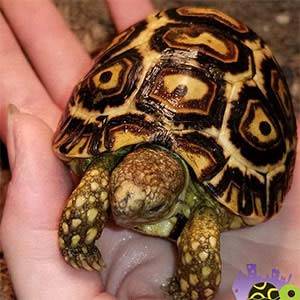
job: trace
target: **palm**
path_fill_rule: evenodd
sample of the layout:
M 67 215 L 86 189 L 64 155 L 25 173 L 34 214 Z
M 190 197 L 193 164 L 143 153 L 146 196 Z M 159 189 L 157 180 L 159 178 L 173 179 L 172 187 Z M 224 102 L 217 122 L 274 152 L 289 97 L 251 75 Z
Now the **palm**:
M 264 224 L 251 228 L 224 233 L 222 239 L 223 275 L 221 287 L 216 300 L 232 299 L 232 284 L 239 271 L 246 271 L 246 265 L 250 263 L 257 263 L 259 274 L 264 275 L 270 274 L 273 267 L 281 270 L 283 276 L 287 277 L 291 273 L 293 273 L 292 282 L 299 285 L 300 271 L 294 264 L 300 260 L 299 216 L 300 205 L 296 198 L 300 191 L 298 185 L 294 184 L 286 199 L 286 202 L 279 215 L 272 220 Z M 151 239 L 126 231 L 114 231 L 108 228 L 101 242 L 102 248 L 107 261 L 112 263 L 104 274 L 104 280 L 108 280 L 107 285 L 109 291 L 115 293 L 117 290 L 129 294 L 136 292 L 136 287 L 146 287 L 150 291 L 155 291 L 161 282 L 172 275 L 174 268 L 175 250 L 168 242 L 156 239 Z M 298 161 L 294 178 L 294 183 L 299 181 L 300 172 L 299 159 Z M 120 276 L 120 269 L 122 274 L 126 274 L 130 271 L 130 275 L 125 277 Z M 120 239 L 124 237 L 125 241 L 120 243 Z M 122 287 L 118 289 L 114 288 L 120 285 Z M 146 277 L 150 282 L 145 282 Z M 128 266 L 128 260 L 132 263 Z
M 51 148 L 51 139 L 63 106 L 71 88 L 88 68 L 92 62 L 71 34 L 67 31 L 51 5 L 31 4 L 21 6 L 15 1 L 1 0 L 1 6 L 38 75 L 38 77 L 26 60 L 4 20 L 0 16 L 0 66 L 0 89 L 2 97 L 0 105 L 1 137 L 7 142 L 13 169 L 13 179 L 10 186 L 2 225 L 3 245 L 12 274 L 17 293 L 22 294 L 23 298 L 35 298 L 52 299 L 56 296 L 74 299 L 88 298 L 111 299 L 108 294 L 103 293 L 104 289 L 109 293 L 116 295 L 122 299 L 143 297 L 158 298 L 162 296 L 160 285 L 173 274 L 175 267 L 175 247 L 165 240 L 147 237 L 111 226 L 105 229 L 100 241 L 100 246 L 107 266 L 102 275 L 102 283 L 97 274 L 74 270 L 65 264 L 58 252 L 57 243 L 57 225 L 65 200 L 72 189 L 72 185 L 69 174 L 62 164 L 53 154 Z M 284 273 L 293 272 L 295 278 L 300 278 L 300 273 L 294 268 L 294 263 L 300 260 L 300 241 L 296 233 L 300 206 L 296 201 L 299 187 L 294 184 L 280 215 L 268 223 L 256 227 L 223 234 L 222 247 L 224 265 L 223 280 L 218 300 L 231 293 L 231 284 L 238 271 L 245 268 L 246 263 L 258 263 L 263 272 L 268 272 L 271 266 L 280 267 Z M 14 114 L 9 123 L 10 135 L 6 134 L 6 107 L 9 102 L 15 103 L 20 110 L 31 115 Z M 51 37 L 51 47 L 41 55 L 40 45 L 49 45 L 49 40 L 38 24 L 55 24 Z M 146 15 L 150 9 L 148 2 L 144 0 L 145 8 L 140 7 L 140 15 L 131 20 L 118 20 L 119 28 Z M 119 17 L 122 11 L 122 7 L 115 8 L 114 1 L 110 1 L 114 17 Z M 40 9 L 40 18 L 27 18 L 34 9 Z M 296 170 L 294 183 L 300 175 L 300 171 Z M 137 5 L 132 0 L 128 2 L 133 6 Z M 37 290 L 37 286 L 47 287 Z M 127 4 L 126 11 L 130 11 Z

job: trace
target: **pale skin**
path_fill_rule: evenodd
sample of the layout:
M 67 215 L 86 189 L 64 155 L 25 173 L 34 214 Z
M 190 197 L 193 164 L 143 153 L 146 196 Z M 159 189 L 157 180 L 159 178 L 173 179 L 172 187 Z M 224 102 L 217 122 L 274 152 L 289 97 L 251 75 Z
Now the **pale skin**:
M 0 1 L 2 11 L 26 53 L 31 65 L 26 60 L 4 18 L 0 16 L 0 124 L 1 138 L 7 142 L 13 173 L 3 219 L 1 225 L 1 240 L 17 295 L 21 299 L 115 299 L 116 296 L 122 299 L 161 299 L 160 284 L 175 272 L 175 252 L 171 244 L 165 240 L 145 237 L 127 230 L 121 230 L 111 226 L 104 230 L 101 240 L 101 249 L 106 265 L 101 281 L 97 273 L 76 270 L 68 266 L 60 255 L 57 242 L 57 234 L 59 219 L 67 198 L 73 187 L 70 177 L 62 163 L 55 157 L 51 149 L 51 139 L 58 119 L 70 93 L 72 87 L 90 66 L 91 61 L 78 42 L 68 30 L 49 1 L 21 1 Z M 299 284 L 300 270 L 294 264 L 300 260 L 299 219 L 300 212 L 299 193 L 300 167 L 298 158 L 292 188 L 286 198 L 286 202 L 279 215 L 267 223 L 256 227 L 223 234 L 222 243 L 223 275 L 221 289 L 215 299 L 226 299 L 231 297 L 231 285 L 238 271 L 245 270 L 246 263 L 257 263 L 262 273 L 270 272 L 271 268 L 275 266 L 281 269 L 283 274 L 293 273 L 294 283 Z M 135 11 L 136 1 L 109 1 L 119 31 L 151 12 L 151 7 L 147 1 L 138 1 L 139 15 L 121 15 L 125 11 Z M 9 103 L 14 103 L 20 112 L 11 115 L 7 132 L 7 107 Z

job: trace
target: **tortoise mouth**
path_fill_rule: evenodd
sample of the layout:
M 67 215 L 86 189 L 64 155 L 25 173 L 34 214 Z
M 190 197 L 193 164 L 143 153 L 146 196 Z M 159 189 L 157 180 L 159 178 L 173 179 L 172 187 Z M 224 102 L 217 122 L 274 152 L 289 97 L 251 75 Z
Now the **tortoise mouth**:
M 183 210 L 187 209 L 186 203 L 184 203 L 187 192 L 187 186 L 188 188 L 190 178 L 187 176 L 186 184 L 184 188 L 178 197 L 170 205 L 166 205 L 165 203 L 158 204 L 147 210 L 140 210 L 138 213 L 129 215 L 127 211 L 126 215 L 112 209 L 112 214 L 114 221 L 118 226 L 126 228 L 135 230 L 141 232 L 145 232 L 138 226 L 150 226 L 155 225 L 162 224 L 166 222 L 172 224 L 172 218 L 180 214 L 181 216 Z M 160 228 L 165 225 L 161 225 Z
M 161 203 L 149 209 L 142 209 L 135 211 L 128 212 L 127 210 L 123 212 L 119 210 L 117 211 L 112 210 L 113 219 L 117 225 L 128 228 L 133 228 L 138 225 L 143 225 L 147 224 L 151 225 L 163 220 L 169 219 L 175 213 L 176 207 L 176 200 L 170 205 L 165 203 Z

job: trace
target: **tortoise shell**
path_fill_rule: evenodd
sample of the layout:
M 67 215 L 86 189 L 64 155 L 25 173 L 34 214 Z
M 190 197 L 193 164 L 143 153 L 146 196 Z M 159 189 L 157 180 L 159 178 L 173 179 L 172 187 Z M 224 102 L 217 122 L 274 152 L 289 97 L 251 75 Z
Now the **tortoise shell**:
M 290 94 L 283 74 L 267 45 L 247 26 L 219 11 L 210 8 L 182 7 L 167 10 L 154 14 L 118 35 L 106 49 L 100 54 L 91 70 L 75 88 L 67 106 L 54 138 L 54 150 L 60 158 L 67 161 L 76 158 L 90 158 L 134 144 L 153 143 L 161 145 L 179 154 L 193 170 L 198 180 L 217 200 L 236 214 L 241 216 L 247 224 L 257 224 L 277 213 L 290 186 L 295 161 L 296 137 L 296 123 Z

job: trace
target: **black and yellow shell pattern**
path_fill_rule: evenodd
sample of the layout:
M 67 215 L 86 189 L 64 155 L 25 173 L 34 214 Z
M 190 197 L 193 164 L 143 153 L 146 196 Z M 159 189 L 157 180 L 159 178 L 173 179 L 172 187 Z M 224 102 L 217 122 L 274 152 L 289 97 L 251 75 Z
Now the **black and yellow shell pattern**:
M 99 56 L 93 68 L 75 88 L 55 136 L 54 149 L 63 160 L 94 157 L 106 151 L 113 151 L 127 145 L 147 142 L 160 144 L 180 154 L 192 168 L 198 179 L 214 196 L 218 201 L 235 213 L 243 217 L 246 223 L 255 224 L 268 219 L 280 209 L 284 196 L 289 189 L 295 160 L 296 138 L 296 123 L 291 100 L 284 76 L 267 45 L 247 26 L 219 11 L 209 8 L 184 7 L 160 12 L 120 33 Z
M 247 300 L 280 300 L 280 297 L 278 289 L 272 284 L 268 282 L 261 282 L 254 284 L 251 288 L 249 292 Z

